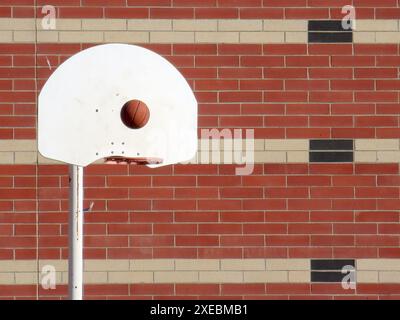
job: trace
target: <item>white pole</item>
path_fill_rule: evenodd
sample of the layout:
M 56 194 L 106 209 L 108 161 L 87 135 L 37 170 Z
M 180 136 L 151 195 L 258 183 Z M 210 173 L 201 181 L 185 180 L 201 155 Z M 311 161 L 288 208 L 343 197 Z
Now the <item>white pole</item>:
M 69 296 L 70 300 L 82 300 L 83 294 L 83 167 L 74 165 L 70 165 L 69 171 L 70 179 L 70 203 L 69 226 Z

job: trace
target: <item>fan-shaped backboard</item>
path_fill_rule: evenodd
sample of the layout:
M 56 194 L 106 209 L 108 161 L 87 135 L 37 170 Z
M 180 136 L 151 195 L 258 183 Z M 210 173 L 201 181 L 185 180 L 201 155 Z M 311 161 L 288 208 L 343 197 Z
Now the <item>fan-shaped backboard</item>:
M 190 87 L 184 78 L 174 66 L 154 52 L 134 45 L 116 44 L 107 44 L 89 48 L 69 58 L 53 73 L 44 86 L 39 96 L 38 117 L 38 150 L 44 157 L 76 165 L 85 166 L 99 159 L 112 156 L 161 158 L 164 162 L 160 166 L 186 161 L 194 157 L 197 150 L 197 102 Z M 139 100 L 144 102 L 150 110 L 150 119 L 146 126 L 140 129 L 130 129 L 123 124 L 120 115 L 121 109 L 126 102 L 131 100 Z

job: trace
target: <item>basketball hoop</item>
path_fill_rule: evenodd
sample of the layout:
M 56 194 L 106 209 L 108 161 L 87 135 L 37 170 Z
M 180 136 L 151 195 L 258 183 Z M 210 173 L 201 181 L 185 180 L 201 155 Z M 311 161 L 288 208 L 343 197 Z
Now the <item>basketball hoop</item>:
M 153 158 L 149 157 L 145 158 L 133 158 L 117 156 L 113 156 L 115 157 L 109 157 L 105 158 L 105 164 L 120 164 L 125 165 L 123 164 L 143 165 L 151 165 L 160 164 L 164 161 L 163 160 L 159 158 Z

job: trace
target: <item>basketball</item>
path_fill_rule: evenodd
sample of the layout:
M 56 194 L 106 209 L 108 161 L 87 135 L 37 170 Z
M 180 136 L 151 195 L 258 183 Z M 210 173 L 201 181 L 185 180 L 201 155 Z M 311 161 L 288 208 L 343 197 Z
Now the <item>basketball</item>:
M 144 102 L 137 100 L 131 100 L 124 105 L 121 110 L 121 119 L 124 124 L 129 128 L 134 129 L 139 129 L 143 127 L 148 123 L 150 116 L 150 112 L 147 106 Z

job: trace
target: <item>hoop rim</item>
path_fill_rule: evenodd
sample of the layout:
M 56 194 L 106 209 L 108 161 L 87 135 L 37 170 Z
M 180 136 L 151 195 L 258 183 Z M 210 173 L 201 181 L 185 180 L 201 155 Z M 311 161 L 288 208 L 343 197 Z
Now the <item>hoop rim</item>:
M 114 156 L 110 156 L 112 157 L 107 157 L 103 160 L 105 160 L 105 164 L 124 164 L 143 165 L 150 165 L 161 164 L 163 161 L 163 159 L 154 157 L 132 157 Z

